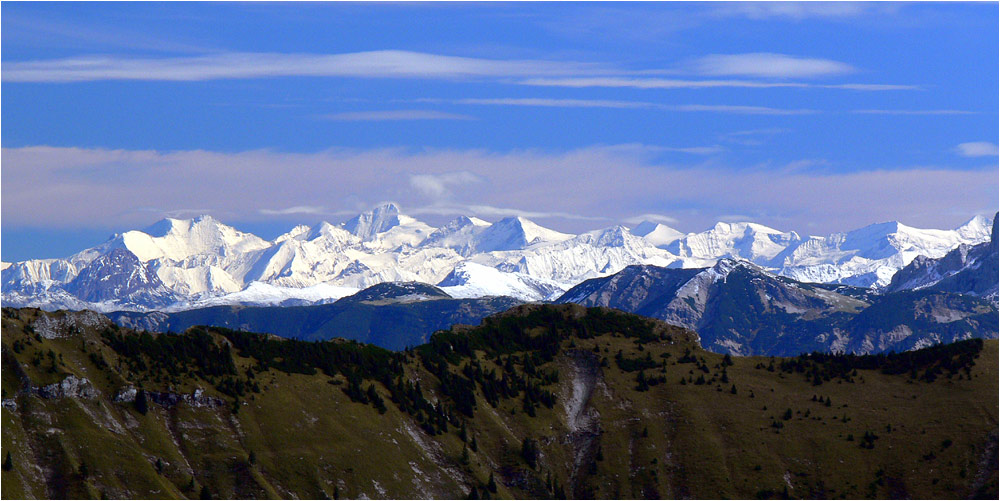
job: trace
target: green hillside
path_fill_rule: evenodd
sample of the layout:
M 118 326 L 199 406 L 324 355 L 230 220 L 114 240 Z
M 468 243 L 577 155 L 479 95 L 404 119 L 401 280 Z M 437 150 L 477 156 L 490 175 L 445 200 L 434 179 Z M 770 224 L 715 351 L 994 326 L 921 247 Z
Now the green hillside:
M 566 305 L 525 305 L 486 319 L 482 325 L 439 332 L 425 345 L 401 353 L 348 341 L 304 342 L 214 328 L 193 328 L 180 335 L 137 334 L 95 314 L 3 309 L 3 497 L 214 498 L 466 498 L 674 498 L 936 498 L 997 497 L 998 342 L 973 340 L 896 355 L 853 357 L 821 355 L 794 358 L 728 357 L 701 350 L 694 333 L 653 320 L 606 309 Z

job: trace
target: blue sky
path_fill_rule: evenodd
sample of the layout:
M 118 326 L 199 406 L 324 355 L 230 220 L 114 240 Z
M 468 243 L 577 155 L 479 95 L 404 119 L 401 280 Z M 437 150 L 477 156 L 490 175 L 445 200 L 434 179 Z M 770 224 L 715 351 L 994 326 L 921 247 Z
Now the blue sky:
M 805 234 L 824 234 L 891 219 L 922 227 L 954 227 L 975 215 L 996 212 L 998 192 L 998 4 L 923 3 L 472 4 L 4 3 L 2 8 L 2 258 L 60 257 L 100 242 L 112 232 L 145 226 L 165 216 L 188 217 L 207 212 L 240 228 L 272 237 L 298 223 L 340 220 L 385 200 L 397 201 L 408 212 L 435 225 L 462 213 L 491 220 L 518 213 L 561 231 L 580 231 L 652 218 L 684 231 L 700 231 L 719 220 L 745 219 Z

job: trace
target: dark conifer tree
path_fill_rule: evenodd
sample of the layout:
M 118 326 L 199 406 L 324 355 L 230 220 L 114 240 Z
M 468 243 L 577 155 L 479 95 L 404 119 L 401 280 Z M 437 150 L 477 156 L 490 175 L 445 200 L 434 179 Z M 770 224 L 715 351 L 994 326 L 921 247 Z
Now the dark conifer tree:
M 148 403 L 147 396 L 145 390 L 140 389 L 137 394 L 135 401 L 135 407 L 138 412 L 143 415 L 147 414 L 148 410 Z

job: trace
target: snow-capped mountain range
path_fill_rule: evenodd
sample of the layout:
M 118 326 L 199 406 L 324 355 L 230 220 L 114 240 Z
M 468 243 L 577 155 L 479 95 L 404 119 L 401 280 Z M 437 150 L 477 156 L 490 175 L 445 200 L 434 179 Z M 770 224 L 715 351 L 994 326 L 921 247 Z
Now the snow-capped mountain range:
M 218 304 L 305 304 L 329 302 L 375 284 L 393 281 L 412 281 L 436 284 L 455 298 L 505 295 L 528 301 L 552 299 L 586 279 L 611 275 L 630 265 L 640 264 L 681 268 L 710 267 L 723 257 L 747 260 L 770 271 L 804 282 L 827 282 L 879 288 L 888 284 L 894 273 L 919 256 L 938 259 L 961 244 L 979 244 L 990 239 L 991 221 L 977 216 L 955 230 L 916 229 L 897 222 L 875 224 L 857 230 L 820 237 L 784 232 L 754 223 L 719 223 L 704 232 L 685 234 L 661 224 L 644 222 L 633 228 L 619 226 L 573 235 L 544 228 L 522 217 L 509 217 L 492 223 L 473 217 L 460 217 L 437 229 L 401 213 L 395 204 L 385 204 L 339 224 L 321 223 L 314 226 L 298 226 L 271 241 L 237 230 L 207 215 L 189 220 L 165 219 L 147 228 L 115 235 L 105 243 L 63 259 L 32 260 L 2 264 L 2 297 L 5 305 L 100 310 L 179 310 Z

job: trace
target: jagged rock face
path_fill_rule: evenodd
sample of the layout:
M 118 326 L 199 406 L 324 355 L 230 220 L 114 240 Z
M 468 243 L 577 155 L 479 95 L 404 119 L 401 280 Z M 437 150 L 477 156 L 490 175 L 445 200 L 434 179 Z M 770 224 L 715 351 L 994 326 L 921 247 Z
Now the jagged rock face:
M 722 260 L 713 267 L 699 270 L 668 269 L 649 266 L 628 268 L 613 276 L 590 280 L 570 290 L 557 301 L 594 306 L 607 306 L 660 319 L 698 331 L 702 346 L 712 351 L 741 355 L 767 355 L 792 356 L 813 351 L 868 353 L 914 349 L 937 342 L 975 337 L 996 338 L 998 330 L 995 319 L 996 307 L 978 299 L 937 292 L 915 295 L 864 296 L 854 297 L 833 291 L 833 287 L 801 283 L 771 274 L 753 264 L 741 261 Z
M 157 304 L 168 304 L 175 299 L 152 269 L 138 259 L 136 255 L 126 249 L 117 248 L 94 260 L 66 285 L 66 290 L 82 300 L 93 302 L 116 301 L 120 303 L 136 303 L 148 305 Z
M 69 375 L 60 382 L 45 386 L 37 389 L 37 393 L 40 397 L 48 399 L 63 398 L 85 398 L 90 399 L 98 397 L 99 393 L 87 378 L 79 378 L 73 375 Z
M 556 301 L 562 303 L 570 302 L 587 306 L 604 306 L 647 315 L 659 308 L 665 298 L 672 298 L 679 288 L 703 270 L 699 269 L 671 269 L 653 266 L 630 266 L 610 277 L 588 280 L 568 291 Z

